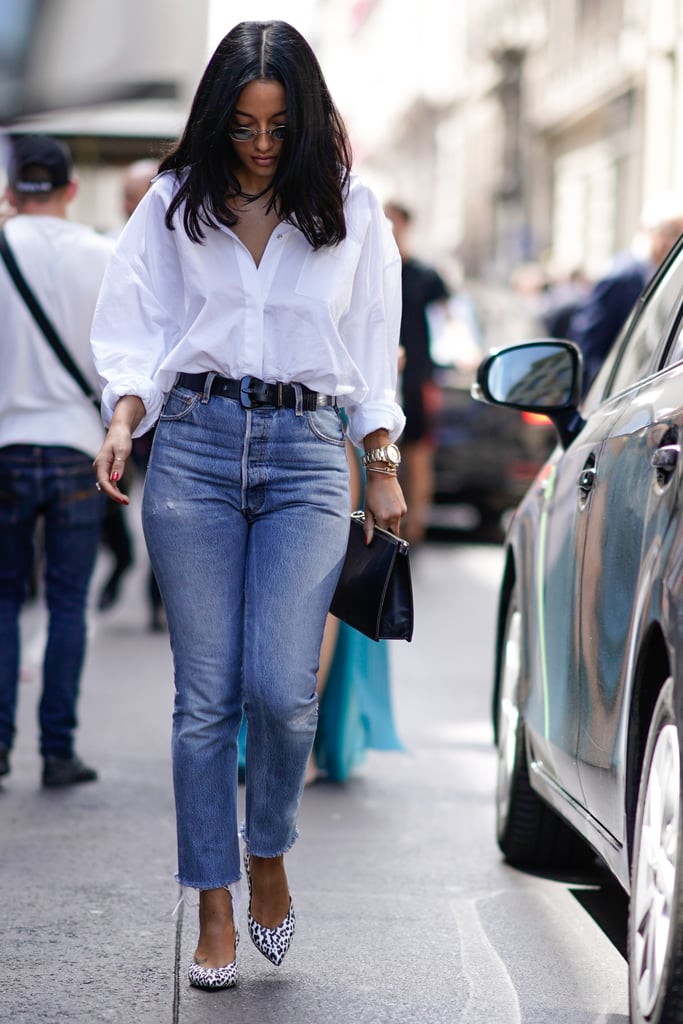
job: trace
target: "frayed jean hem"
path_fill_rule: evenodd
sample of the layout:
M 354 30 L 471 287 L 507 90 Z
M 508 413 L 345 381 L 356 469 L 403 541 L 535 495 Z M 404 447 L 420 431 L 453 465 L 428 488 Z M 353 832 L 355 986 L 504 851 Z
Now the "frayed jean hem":
M 292 837 L 288 844 L 275 852 L 267 852 L 263 853 L 253 848 L 246 834 L 246 823 L 244 822 L 240 825 L 239 833 L 245 844 L 246 849 L 249 854 L 255 856 L 265 859 L 270 859 L 285 855 L 294 845 L 299 837 L 299 830 L 296 828 Z
M 215 889 L 224 888 L 230 893 L 232 900 L 232 904 L 233 918 L 236 929 L 242 901 L 242 892 L 241 879 L 231 883 L 223 885 L 209 886 L 202 886 L 186 885 L 179 881 L 177 873 L 174 877 L 181 888 L 180 897 L 172 915 L 174 918 L 178 913 L 182 914 L 182 909 L 185 904 L 190 905 L 186 899 L 186 894 L 187 890 L 197 891 L 201 892 L 210 889 Z
M 224 888 L 231 891 L 231 887 L 239 885 L 241 879 L 241 875 L 236 879 L 229 882 L 203 883 L 199 884 L 181 879 L 177 872 L 174 876 L 176 882 L 184 889 L 189 889 L 201 892 L 201 891 Z

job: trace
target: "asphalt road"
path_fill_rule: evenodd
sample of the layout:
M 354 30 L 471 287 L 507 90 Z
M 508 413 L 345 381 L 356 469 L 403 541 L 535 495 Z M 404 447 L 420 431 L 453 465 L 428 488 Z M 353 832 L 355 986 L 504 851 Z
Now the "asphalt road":
M 101 771 L 100 782 L 64 791 L 41 791 L 35 725 L 44 614 L 37 604 L 27 608 L 23 623 L 24 649 L 18 736 L 11 775 L 0 792 L 0 1020 L 22 1024 L 211 1024 L 228 1021 L 244 1024 L 442 1024 L 627 1024 L 626 966 L 623 956 L 625 899 L 600 873 L 579 880 L 530 876 L 505 866 L 495 846 L 493 800 L 495 763 L 489 715 L 493 628 L 501 552 L 496 546 L 438 544 L 417 551 L 413 566 L 417 615 L 414 643 L 391 646 L 395 713 L 406 752 L 372 753 L 354 778 L 344 786 L 319 783 L 306 792 L 300 819 L 301 839 L 288 857 L 288 871 L 297 913 L 297 935 L 282 968 L 272 968 L 249 943 L 243 912 L 239 986 L 224 993 L 205 993 L 188 988 L 186 970 L 196 936 L 196 898 L 191 896 L 176 910 L 174 827 L 168 749 L 171 698 L 168 637 L 146 632 L 143 562 L 127 577 L 121 602 L 106 614 L 91 613 L 92 635 L 83 688 L 79 753 Z

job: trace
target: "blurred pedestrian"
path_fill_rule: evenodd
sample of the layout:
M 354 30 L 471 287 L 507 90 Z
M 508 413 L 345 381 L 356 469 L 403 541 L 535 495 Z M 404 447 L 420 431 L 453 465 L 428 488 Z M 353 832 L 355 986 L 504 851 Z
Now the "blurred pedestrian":
M 124 576 L 134 563 L 134 543 L 129 529 L 119 506 L 107 501 L 102 524 L 101 539 L 104 548 L 113 556 L 114 564 L 111 571 L 101 588 L 97 601 L 98 610 L 104 611 L 109 610 L 119 600 L 121 583 Z
M 550 337 L 561 339 L 567 338 L 572 318 L 583 307 L 590 292 L 591 285 L 581 268 L 575 268 L 567 276 L 549 280 L 539 297 L 537 312 L 545 330 Z
M 98 483 L 113 500 L 129 501 L 118 487 L 133 441 L 159 418 L 143 495 L 144 533 L 167 613 L 175 670 L 173 759 L 180 884 L 199 889 L 199 941 L 189 971 L 190 984 L 204 988 L 230 988 L 237 980 L 234 902 L 240 869 L 237 829 L 237 739 L 244 705 L 249 731 L 246 771 L 245 865 L 250 891 L 248 922 L 251 940 L 273 964 L 280 964 L 292 939 L 295 920 L 282 856 L 297 838 L 296 820 L 317 721 L 316 674 L 325 619 L 344 557 L 349 529 L 349 481 L 339 404 L 348 410 L 350 439 L 364 447 L 369 477 L 365 501 L 367 537 L 376 525 L 398 532 L 405 507 L 396 474 L 403 415 L 395 400 L 400 298 L 399 257 L 376 197 L 350 171 L 349 141 L 312 50 L 297 31 L 281 21 L 240 23 L 221 41 L 200 82 L 183 136 L 161 165 L 161 173 L 132 216 L 117 245 L 94 320 L 93 343 L 99 372 L 107 382 L 102 399 L 109 431 L 95 463 Z
M 123 180 L 123 210 L 127 221 L 133 213 L 151 185 L 152 180 L 158 172 L 158 161 L 150 158 L 143 158 L 128 165 Z
M 654 196 L 645 204 L 641 216 L 640 230 L 629 250 L 616 257 L 606 275 L 595 284 L 584 304 L 571 318 L 567 336 L 581 347 L 584 360 L 584 393 L 587 391 L 633 308 L 640 294 L 683 230 L 683 197 L 675 193 L 662 193 Z
M 124 515 L 122 507 L 119 503 L 109 501 L 106 506 L 102 535 L 103 544 L 114 556 L 114 565 L 100 592 L 98 606 L 100 610 L 107 610 L 117 602 L 120 595 L 120 587 L 123 576 L 132 567 L 135 558 L 134 543 Z M 143 158 L 128 165 L 122 181 L 122 209 L 127 221 L 147 191 L 158 170 L 158 161 L 148 158 Z M 150 628 L 155 631 L 165 629 L 165 614 L 157 582 L 151 567 L 148 576 L 147 590 L 150 608 Z M 147 466 L 153 435 L 153 429 L 144 436 L 136 439 L 133 445 L 132 457 L 136 467 L 144 475 Z M 115 238 L 120 234 L 120 228 L 109 233 Z
M 446 306 L 449 295 L 448 288 L 436 270 L 413 257 L 410 252 L 409 237 L 412 214 L 405 206 L 393 201 L 385 205 L 385 212 L 392 224 L 402 263 L 402 311 L 400 339 L 403 352 L 402 399 L 406 420 L 405 430 L 401 440 L 403 457 L 402 476 L 405 485 L 408 513 L 404 530 L 406 539 L 414 545 L 424 540 L 434 490 L 433 460 L 436 448 L 436 419 L 442 403 L 441 389 L 435 378 L 435 367 L 430 350 L 429 309 L 439 302 Z
M 86 644 L 86 601 L 101 529 L 103 499 L 92 487 L 92 460 L 102 442 L 103 431 L 97 410 L 61 362 L 34 320 L 4 264 L 0 268 L 0 292 L 3 313 L 2 370 L 0 386 L 0 650 L 0 776 L 10 772 L 9 755 L 15 738 L 15 717 L 20 660 L 19 621 L 21 608 L 30 586 L 34 561 L 33 542 L 39 521 L 44 525 L 45 588 L 49 619 L 39 716 L 44 785 L 57 786 L 94 780 L 98 775 L 74 753 L 77 700 Z M 51 137 L 31 135 L 16 139 L 9 159 L 7 200 L 17 213 L 4 224 L 4 237 L 21 272 L 81 373 L 96 389 L 97 383 L 89 342 L 90 326 L 99 289 L 112 244 L 93 230 L 67 220 L 67 209 L 77 190 L 69 149 Z

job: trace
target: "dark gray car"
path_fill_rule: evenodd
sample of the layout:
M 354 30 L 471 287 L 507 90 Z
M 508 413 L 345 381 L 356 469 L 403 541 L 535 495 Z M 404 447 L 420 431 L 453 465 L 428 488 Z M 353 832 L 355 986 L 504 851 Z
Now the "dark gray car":
M 509 862 L 522 866 L 578 865 L 585 862 L 588 846 L 599 855 L 630 896 L 628 935 L 631 1021 L 658 1024 L 683 1019 L 683 816 L 681 809 L 683 713 L 683 459 L 683 246 L 679 243 L 645 292 L 582 405 L 578 403 L 581 375 L 580 354 L 572 343 L 547 340 L 516 345 L 489 356 L 479 368 L 476 395 L 488 402 L 550 415 L 561 441 L 534 481 L 512 519 L 505 542 L 505 566 L 500 596 L 494 693 L 494 718 L 499 760 L 496 802 L 498 843 Z

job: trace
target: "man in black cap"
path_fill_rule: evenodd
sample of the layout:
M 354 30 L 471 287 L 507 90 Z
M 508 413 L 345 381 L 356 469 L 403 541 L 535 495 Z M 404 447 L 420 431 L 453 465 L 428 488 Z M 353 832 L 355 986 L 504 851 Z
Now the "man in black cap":
M 0 343 L 0 648 L 0 777 L 10 772 L 9 754 L 13 744 L 20 658 L 19 621 L 21 606 L 29 590 L 33 561 L 33 540 L 39 519 L 44 523 L 45 591 L 49 620 L 39 715 L 44 786 L 60 786 L 95 780 L 98 775 L 75 754 L 73 745 L 80 680 L 86 645 L 86 601 L 101 532 L 102 498 L 92 486 L 91 463 L 100 446 L 103 432 L 98 411 L 58 357 L 34 319 L 4 263 L 0 261 L 0 305 L 3 321 Z M 4 224 L 4 237 L 25 279 L 84 378 L 97 390 L 99 386 L 91 357 L 89 333 L 98 292 L 113 243 L 90 228 L 67 220 L 67 208 L 77 191 L 69 149 L 53 138 L 33 135 L 13 139 L 8 170 L 7 200 L 17 213 Z
M 66 145 L 48 136 L 28 135 L 14 139 L 10 160 L 9 179 L 10 188 L 19 195 L 45 194 L 69 186 L 73 179 L 73 165 L 70 151 Z

